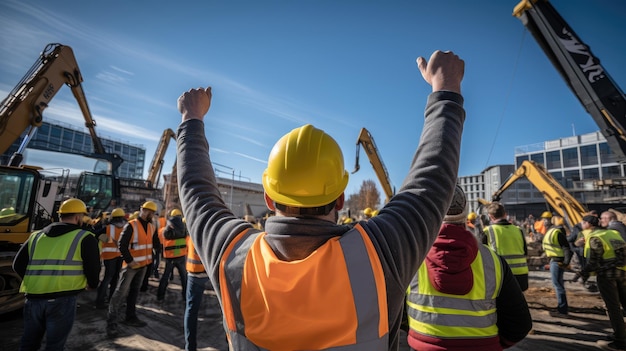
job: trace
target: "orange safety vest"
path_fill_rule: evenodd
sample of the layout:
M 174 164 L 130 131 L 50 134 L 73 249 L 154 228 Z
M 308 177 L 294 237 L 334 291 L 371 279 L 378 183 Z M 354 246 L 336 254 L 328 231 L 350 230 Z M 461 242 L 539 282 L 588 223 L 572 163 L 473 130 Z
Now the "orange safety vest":
M 199 256 L 196 251 L 192 240 L 190 236 L 187 236 L 187 250 L 186 271 L 193 273 L 202 273 L 206 271 L 203 265 Z
M 118 227 L 112 224 L 108 224 L 106 228 L 106 232 L 108 239 L 108 241 L 102 244 L 101 256 L 102 260 L 108 260 L 116 258 L 120 256 L 121 254 L 118 247 L 118 243 L 122 232 L 124 227 Z
M 387 350 L 389 333 L 385 279 L 381 263 L 373 244 L 361 226 L 357 225 L 343 235 L 330 239 L 304 259 L 288 262 L 278 259 L 264 238 L 265 233 L 252 230 L 244 230 L 228 245 L 220 262 L 220 283 L 225 325 L 231 349 L 242 350 L 345 350 Z
M 186 238 L 170 239 L 166 239 L 164 236 L 164 232 L 167 227 L 162 227 L 159 231 L 159 238 L 163 246 L 162 253 L 164 258 L 175 258 L 179 257 L 186 256 L 188 251 L 187 246 Z
M 155 229 L 152 223 L 147 223 L 147 233 L 137 218 L 128 222 L 133 228 L 133 236 L 130 243 L 130 253 L 135 262 L 139 263 L 139 267 L 146 266 L 152 262 L 152 235 Z M 124 260 L 124 267 L 126 266 L 126 262 Z

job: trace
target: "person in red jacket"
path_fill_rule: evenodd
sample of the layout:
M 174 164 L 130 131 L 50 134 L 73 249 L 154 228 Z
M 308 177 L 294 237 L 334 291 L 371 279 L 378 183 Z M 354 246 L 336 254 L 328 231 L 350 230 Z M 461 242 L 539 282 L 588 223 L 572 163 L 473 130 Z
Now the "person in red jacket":
M 465 224 L 467 214 L 466 197 L 461 187 L 457 186 L 451 205 L 444 219 L 437 238 L 409 287 L 407 299 L 408 329 L 408 344 L 413 350 L 430 351 L 440 350 L 487 351 L 498 351 L 512 346 L 526 337 L 532 327 L 532 320 L 524 295 L 506 261 L 485 245 L 479 244 L 473 234 L 466 229 Z

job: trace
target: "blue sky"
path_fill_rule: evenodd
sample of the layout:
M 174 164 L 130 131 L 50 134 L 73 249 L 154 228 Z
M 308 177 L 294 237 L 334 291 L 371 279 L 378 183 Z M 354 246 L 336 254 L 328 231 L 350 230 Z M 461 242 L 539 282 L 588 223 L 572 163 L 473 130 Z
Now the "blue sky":
M 204 123 L 218 175 L 259 182 L 271 147 L 285 132 L 309 122 L 333 135 L 343 149 L 347 171 L 353 171 L 355 161 L 355 141 L 362 126 L 371 131 L 395 187 L 402 185 L 423 126 L 423 110 L 430 87 L 423 81 L 414 61 L 419 55 L 428 58 L 435 49 L 452 50 L 466 61 L 466 75 L 462 86 L 467 116 L 463 139 L 459 175 L 478 174 L 489 165 L 514 163 L 514 147 L 595 131 L 597 127 L 519 20 L 511 15 L 517 0 L 480 1 L 259 1 L 25 1 L 3 0 L 0 4 L 0 96 L 5 97 L 35 61 L 47 43 L 58 42 L 73 48 L 84 79 L 83 85 L 99 135 L 146 146 L 146 173 L 163 129 L 176 129 L 181 119 L 175 104 L 181 93 L 193 87 L 213 86 L 213 105 Z M 619 0 L 552 0 L 554 6 L 599 59 L 618 85 L 626 86 L 626 2 Z M 83 126 L 83 118 L 69 88 L 62 89 L 53 100 L 43 117 Z M 378 180 L 362 150 L 360 171 L 352 176 L 346 194 L 357 192 L 364 179 Z M 176 155 L 173 142 L 166 153 L 163 173 L 169 173 Z

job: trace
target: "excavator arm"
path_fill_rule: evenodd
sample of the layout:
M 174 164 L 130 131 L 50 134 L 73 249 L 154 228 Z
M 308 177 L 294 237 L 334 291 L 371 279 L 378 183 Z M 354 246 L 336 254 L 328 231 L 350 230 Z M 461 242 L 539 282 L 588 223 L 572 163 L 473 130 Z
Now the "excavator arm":
M 592 117 L 607 140 L 608 145 L 618 158 L 617 162 L 626 162 L 626 98 L 624 94 L 601 65 L 599 60 L 581 40 L 550 3 L 546 0 L 523 0 L 514 9 L 513 15 L 519 18 L 536 40 L 577 98 Z
M 93 143 L 94 153 L 86 156 L 110 162 L 113 174 L 119 167 L 124 160 L 117 154 L 107 153 L 95 130 L 96 123 L 92 116 L 81 84 L 83 79 L 71 47 L 54 43 L 46 46 L 38 59 L 26 74 L 0 105 L 0 153 L 4 152 L 28 129 L 27 134 L 11 163 L 12 166 L 17 166 L 21 161 L 21 154 L 34 134 L 37 127 L 41 126 L 43 119 L 43 111 L 48 107 L 49 103 L 63 85 L 69 86 L 78 103 L 85 120 L 85 125 L 88 129 Z
M 492 196 L 492 201 L 499 201 L 503 192 L 519 179 L 524 177 L 530 181 L 543 195 L 548 204 L 561 216 L 566 220 L 570 227 L 580 222 L 586 210 L 573 196 L 566 191 L 556 179 L 539 164 L 532 161 L 524 160 L 521 165 Z
M 170 140 L 176 138 L 176 134 L 173 130 L 168 128 L 164 130 L 154 156 L 151 163 L 147 179 L 148 187 L 154 187 L 157 185 L 162 169 L 165 154 L 169 145 Z
M 356 143 L 356 161 L 355 168 L 351 173 L 356 173 L 360 168 L 359 162 L 360 146 L 362 145 L 384 190 L 387 203 L 395 193 L 395 190 L 390 181 L 389 175 L 376 146 L 372 136 L 366 128 L 362 128 Z

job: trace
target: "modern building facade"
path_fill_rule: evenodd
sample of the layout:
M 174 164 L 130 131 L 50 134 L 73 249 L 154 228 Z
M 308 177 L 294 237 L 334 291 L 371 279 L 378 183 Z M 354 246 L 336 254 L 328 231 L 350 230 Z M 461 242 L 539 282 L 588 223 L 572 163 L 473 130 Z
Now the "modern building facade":
M 93 143 L 90 134 L 69 124 L 52 120 L 44 121 L 38 129 L 34 136 L 27 145 L 27 149 L 34 149 L 59 152 L 68 154 L 85 155 L 89 155 L 94 153 Z M 142 179 L 145 161 L 145 155 L 146 151 L 144 146 L 131 144 L 127 142 L 105 138 L 100 138 L 105 150 L 110 153 L 116 153 L 120 155 L 124 161 L 117 171 L 118 176 L 123 178 Z M 23 139 L 23 137 L 14 143 L 2 156 L 1 163 L 6 165 L 13 153 L 18 150 L 19 146 Z
M 515 164 L 491 166 L 487 168 L 479 175 L 459 177 L 459 183 L 467 193 L 471 211 L 477 211 L 479 204 L 477 199 L 481 198 L 490 201 L 492 196 L 506 181 L 511 174 L 521 166 L 524 161 L 533 161 L 541 166 L 581 204 L 588 209 L 603 211 L 609 208 L 621 208 L 626 200 L 626 178 L 625 165 L 617 162 L 616 155 L 610 149 L 603 135 L 597 132 L 552 140 L 534 144 L 517 147 L 514 153 Z M 551 211 L 541 191 L 525 178 L 520 178 L 503 192 L 500 201 L 506 206 L 508 214 L 518 219 L 525 218 L 532 214 L 536 217 L 543 211 Z

